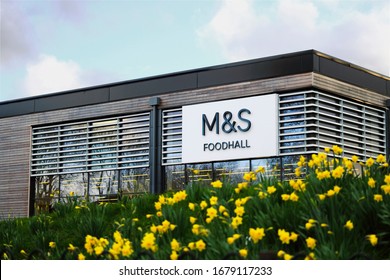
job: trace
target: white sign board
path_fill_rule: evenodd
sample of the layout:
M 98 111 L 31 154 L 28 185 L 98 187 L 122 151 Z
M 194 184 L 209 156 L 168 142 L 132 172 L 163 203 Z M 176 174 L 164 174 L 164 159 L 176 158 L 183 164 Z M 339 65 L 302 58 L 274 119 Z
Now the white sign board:
M 204 162 L 274 156 L 278 156 L 278 109 L 277 94 L 266 95 L 214 102 L 187 106 L 183 106 L 182 147 L 182 162 L 187 163 Z

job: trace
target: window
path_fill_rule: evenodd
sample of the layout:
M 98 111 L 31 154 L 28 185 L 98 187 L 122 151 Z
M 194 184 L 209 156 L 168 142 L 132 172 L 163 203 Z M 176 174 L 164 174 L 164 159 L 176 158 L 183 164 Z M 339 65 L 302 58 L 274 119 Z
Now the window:
M 363 161 L 371 156 L 376 156 L 379 154 L 386 154 L 386 148 L 385 129 L 386 123 L 385 110 L 362 104 L 337 97 L 317 91 L 306 91 L 302 92 L 282 94 L 279 97 L 279 147 L 280 155 L 288 155 L 314 153 L 326 147 L 330 147 L 334 145 L 339 145 L 344 151 L 345 156 L 350 157 L 357 154 Z
M 174 109 L 164 110 L 162 114 L 162 165 L 181 163 L 182 141 L 182 108 Z
M 32 135 L 32 148 L 31 171 L 31 176 L 63 174 L 92 171 L 97 171 L 117 169 L 145 167 L 149 167 L 149 126 L 150 116 L 149 112 L 107 119 L 100 119 L 75 123 L 33 128 Z

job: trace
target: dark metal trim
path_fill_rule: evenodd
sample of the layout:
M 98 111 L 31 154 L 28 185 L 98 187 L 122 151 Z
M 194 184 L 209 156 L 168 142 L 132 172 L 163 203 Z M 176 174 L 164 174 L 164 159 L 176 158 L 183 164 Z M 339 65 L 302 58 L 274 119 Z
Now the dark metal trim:
M 314 50 L 305 51 L 274 56 L 234 63 L 202 68 L 157 76 L 91 87 L 20 99 L 0 102 L 0 118 L 83 106 L 128 99 L 159 95 L 162 94 L 236 83 L 313 72 L 319 73 L 390 97 L 390 78 L 347 62 Z
M 162 184 L 161 157 L 161 145 L 162 147 L 161 138 L 161 110 L 157 108 L 160 103 L 160 98 L 154 97 L 149 100 L 149 104 L 153 107 L 150 116 L 150 150 L 149 154 L 150 166 L 150 193 L 161 193 L 163 190 Z

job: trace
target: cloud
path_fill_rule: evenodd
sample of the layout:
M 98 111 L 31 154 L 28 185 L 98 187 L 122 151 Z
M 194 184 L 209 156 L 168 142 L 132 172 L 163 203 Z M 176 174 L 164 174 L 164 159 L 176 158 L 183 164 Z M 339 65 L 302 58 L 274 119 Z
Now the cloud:
M 73 61 L 62 61 L 51 55 L 40 55 L 38 61 L 33 64 L 29 64 L 27 67 L 27 75 L 25 81 L 25 89 L 28 96 L 47 93 L 62 91 L 81 87 L 85 84 L 82 80 L 83 71 L 77 63 Z
M 0 63 L 2 67 L 5 65 L 11 65 L 15 62 L 19 62 L 29 58 L 35 53 L 35 46 L 33 38 L 35 33 L 31 31 L 29 22 L 23 11 L 18 6 L 13 4 L 12 2 L 5 1 L 1 3 L 0 16 L 0 32 L 1 36 L 0 43 Z
M 63 21 L 69 25 L 80 26 L 80 23 L 85 22 L 85 5 L 83 1 L 55 0 L 57 1 L 32 2 L 20 1 L 2 1 L 0 12 L 0 28 L 1 32 L 0 49 L 0 62 L 2 67 L 9 66 L 30 61 L 37 57 L 39 53 L 38 49 L 45 47 L 45 41 L 58 31 L 59 21 Z M 50 20 L 51 24 L 43 25 L 39 23 Z
M 388 48 L 390 44 L 390 24 L 389 19 L 390 5 L 388 1 L 360 2 L 351 2 L 345 3 L 334 0 L 330 6 L 329 2 L 319 0 L 305 1 L 279 0 L 280 1 L 224 0 L 219 9 L 206 25 L 199 29 L 197 33 L 201 41 L 216 45 L 221 49 L 224 56 L 230 61 L 234 61 L 311 49 L 315 49 L 381 73 L 389 75 L 390 69 L 390 52 Z
M 74 23 L 78 23 L 84 20 L 85 14 L 85 4 L 87 4 L 83 1 L 76 1 L 62 0 L 58 0 L 54 2 L 52 2 L 55 15 L 59 16 L 65 19 Z

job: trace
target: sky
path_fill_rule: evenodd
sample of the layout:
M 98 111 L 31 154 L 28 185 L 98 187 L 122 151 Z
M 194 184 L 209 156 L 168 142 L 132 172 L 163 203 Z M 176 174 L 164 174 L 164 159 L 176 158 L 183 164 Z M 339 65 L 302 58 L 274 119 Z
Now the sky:
M 141 78 L 281 54 L 314 49 L 387 76 L 390 76 L 390 0 L 206 0 L 67 0 L 0 0 L 0 27 L 1 31 L 0 62 L 0 102 L 10 100 L 74 89 Z

